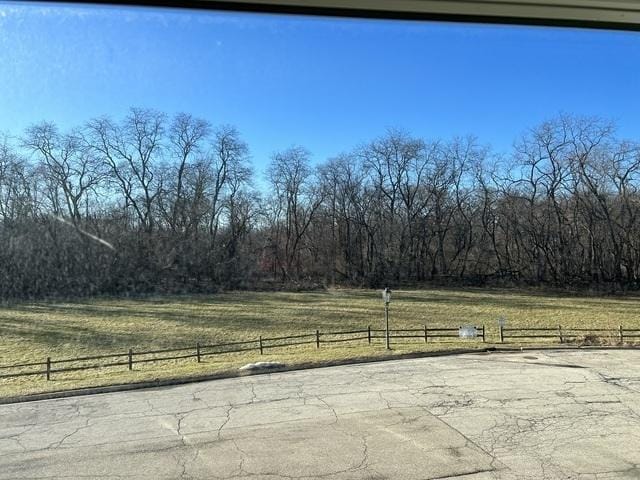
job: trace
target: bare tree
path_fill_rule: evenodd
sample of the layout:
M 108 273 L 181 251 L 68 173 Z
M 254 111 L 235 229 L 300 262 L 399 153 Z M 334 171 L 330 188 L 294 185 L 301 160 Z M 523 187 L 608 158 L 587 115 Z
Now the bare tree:
M 169 178 L 171 183 L 169 194 L 170 205 L 167 217 L 170 227 L 174 232 L 180 231 L 188 233 L 189 226 L 195 226 L 195 222 L 188 215 L 198 208 L 193 204 L 201 199 L 198 184 L 201 178 L 198 174 L 196 164 L 204 153 L 205 143 L 211 132 L 211 125 L 205 120 L 195 118 L 188 114 L 182 113 L 175 116 L 169 130 L 169 138 L 170 150 L 175 160 L 171 165 Z M 185 194 L 185 180 L 190 180 L 196 185 L 190 185 L 193 189 L 191 197 Z
M 117 185 L 125 200 L 125 209 L 132 207 L 140 224 L 148 234 L 153 230 L 155 203 L 162 189 L 162 180 L 157 173 L 163 148 L 162 139 L 164 132 L 165 117 L 163 113 L 148 109 L 132 108 L 129 114 L 119 126 L 107 118 L 94 119 L 87 124 L 88 143 L 109 169 L 113 181 Z
M 88 213 L 88 202 L 90 193 L 97 188 L 104 177 L 99 165 L 89 148 L 84 144 L 80 135 L 76 132 L 65 134 L 60 134 L 54 124 L 45 122 L 29 127 L 22 140 L 24 146 L 38 155 L 42 166 L 42 171 L 51 188 L 50 196 L 55 214 L 62 214 L 59 204 L 60 196 L 65 207 L 66 213 L 74 224 L 79 223 L 82 217 L 81 208 L 85 206 L 85 217 Z
M 323 200 L 323 193 L 315 184 L 309 159 L 310 155 L 308 151 L 302 147 L 294 146 L 282 152 L 274 154 L 268 167 L 267 174 L 273 193 L 271 201 L 276 205 L 276 239 L 278 250 L 277 258 L 283 280 L 290 279 L 294 273 L 297 278 L 301 274 L 301 250 L 304 245 L 304 237 Z

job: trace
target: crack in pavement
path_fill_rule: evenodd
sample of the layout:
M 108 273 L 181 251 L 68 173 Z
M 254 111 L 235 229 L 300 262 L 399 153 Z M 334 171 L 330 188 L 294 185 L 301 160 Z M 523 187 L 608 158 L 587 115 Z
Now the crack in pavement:
M 120 393 L 0 407 L 0 479 L 31 478 L 167 478 L 195 479 L 268 478 L 278 479 L 361 478 L 445 479 L 485 474 L 494 479 L 601 479 L 640 475 L 640 452 L 633 448 L 640 438 L 640 393 L 636 387 L 640 378 L 640 352 L 611 350 L 606 361 L 587 351 L 569 354 L 558 352 L 539 354 L 543 362 L 530 362 L 521 354 L 449 357 L 409 360 L 250 377 L 134 393 Z M 78 468 L 105 465 L 91 474 L 68 475 L 63 469 L 75 458 L 83 458 Z M 155 470 L 155 475 L 125 468 L 138 462 Z M 408 460 L 379 464 L 381 457 L 402 458 L 412 455 Z M 591 454 L 589 448 L 598 448 L 616 455 Z M 104 430 L 112 427 L 122 429 L 122 436 Z M 421 464 L 426 475 L 410 469 Z M 440 464 L 438 458 L 450 459 L 451 465 Z M 3 419 L 11 428 L 3 431 Z M 163 434 L 163 428 L 175 433 Z

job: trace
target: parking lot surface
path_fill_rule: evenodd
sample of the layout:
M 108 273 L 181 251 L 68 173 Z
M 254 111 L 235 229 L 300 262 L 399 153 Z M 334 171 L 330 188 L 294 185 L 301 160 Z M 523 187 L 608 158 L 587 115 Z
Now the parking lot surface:
M 640 479 L 640 350 L 606 350 L 563 350 L 459 355 L 346 366 L 252 376 L 157 389 L 122 392 L 0 406 L 0 479 L 44 478 L 49 479 L 99 478 L 104 479 L 445 479 L 474 480 L 499 479 Z

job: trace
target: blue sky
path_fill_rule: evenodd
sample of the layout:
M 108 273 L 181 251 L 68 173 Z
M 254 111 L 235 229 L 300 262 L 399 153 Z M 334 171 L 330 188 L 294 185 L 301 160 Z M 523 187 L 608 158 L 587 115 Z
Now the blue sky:
M 0 3 L 0 130 L 18 134 L 31 123 L 48 119 L 67 129 L 104 113 L 120 119 L 130 106 L 151 107 L 173 114 L 182 111 L 206 118 L 215 124 L 234 124 L 249 144 L 259 171 L 273 152 L 297 143 L 308 148 L 318 162 L 378 136 L 392 126 L 429 139 L 472 134 L 498 152 L 508 152 L 514 140 L 528 128 L 561 112 L 609 117 L 618 123 L 620 135 L 640 140 L 640 33 L 586 30 L 321 18 L 110 7 L 62 7 Z

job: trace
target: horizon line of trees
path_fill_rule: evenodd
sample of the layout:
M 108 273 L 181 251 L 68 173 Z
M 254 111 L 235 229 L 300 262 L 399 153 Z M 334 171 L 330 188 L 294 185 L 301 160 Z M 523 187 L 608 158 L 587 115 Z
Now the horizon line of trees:
M 273 154 L 266 169 L 266 189 L 257 188 L 246 142 L 233 126 L 218 126 L 184 113 L 170 118 L 157 110 L 133 108 L 119 122 L 102 116 L 64 133 L 47 121 L 30 126 L 18 138 L 0 137 L 0 295 L 1 299 L 157 292 L 201 292 L 224 288 L 258 288 L 267 285 L 352 285 L 373 287 L 413 283 L 548 285 L 558 287 L 626 289 L 640 286 L 640 146 L 637 141 L 617 139 L 613 123 L 597 118 L 560 115 L 529 130 L 502 159 L 470 137 L 428 141 L 394 129 L 346 153 L 313 166 L 309 150 L 297 145 Z

